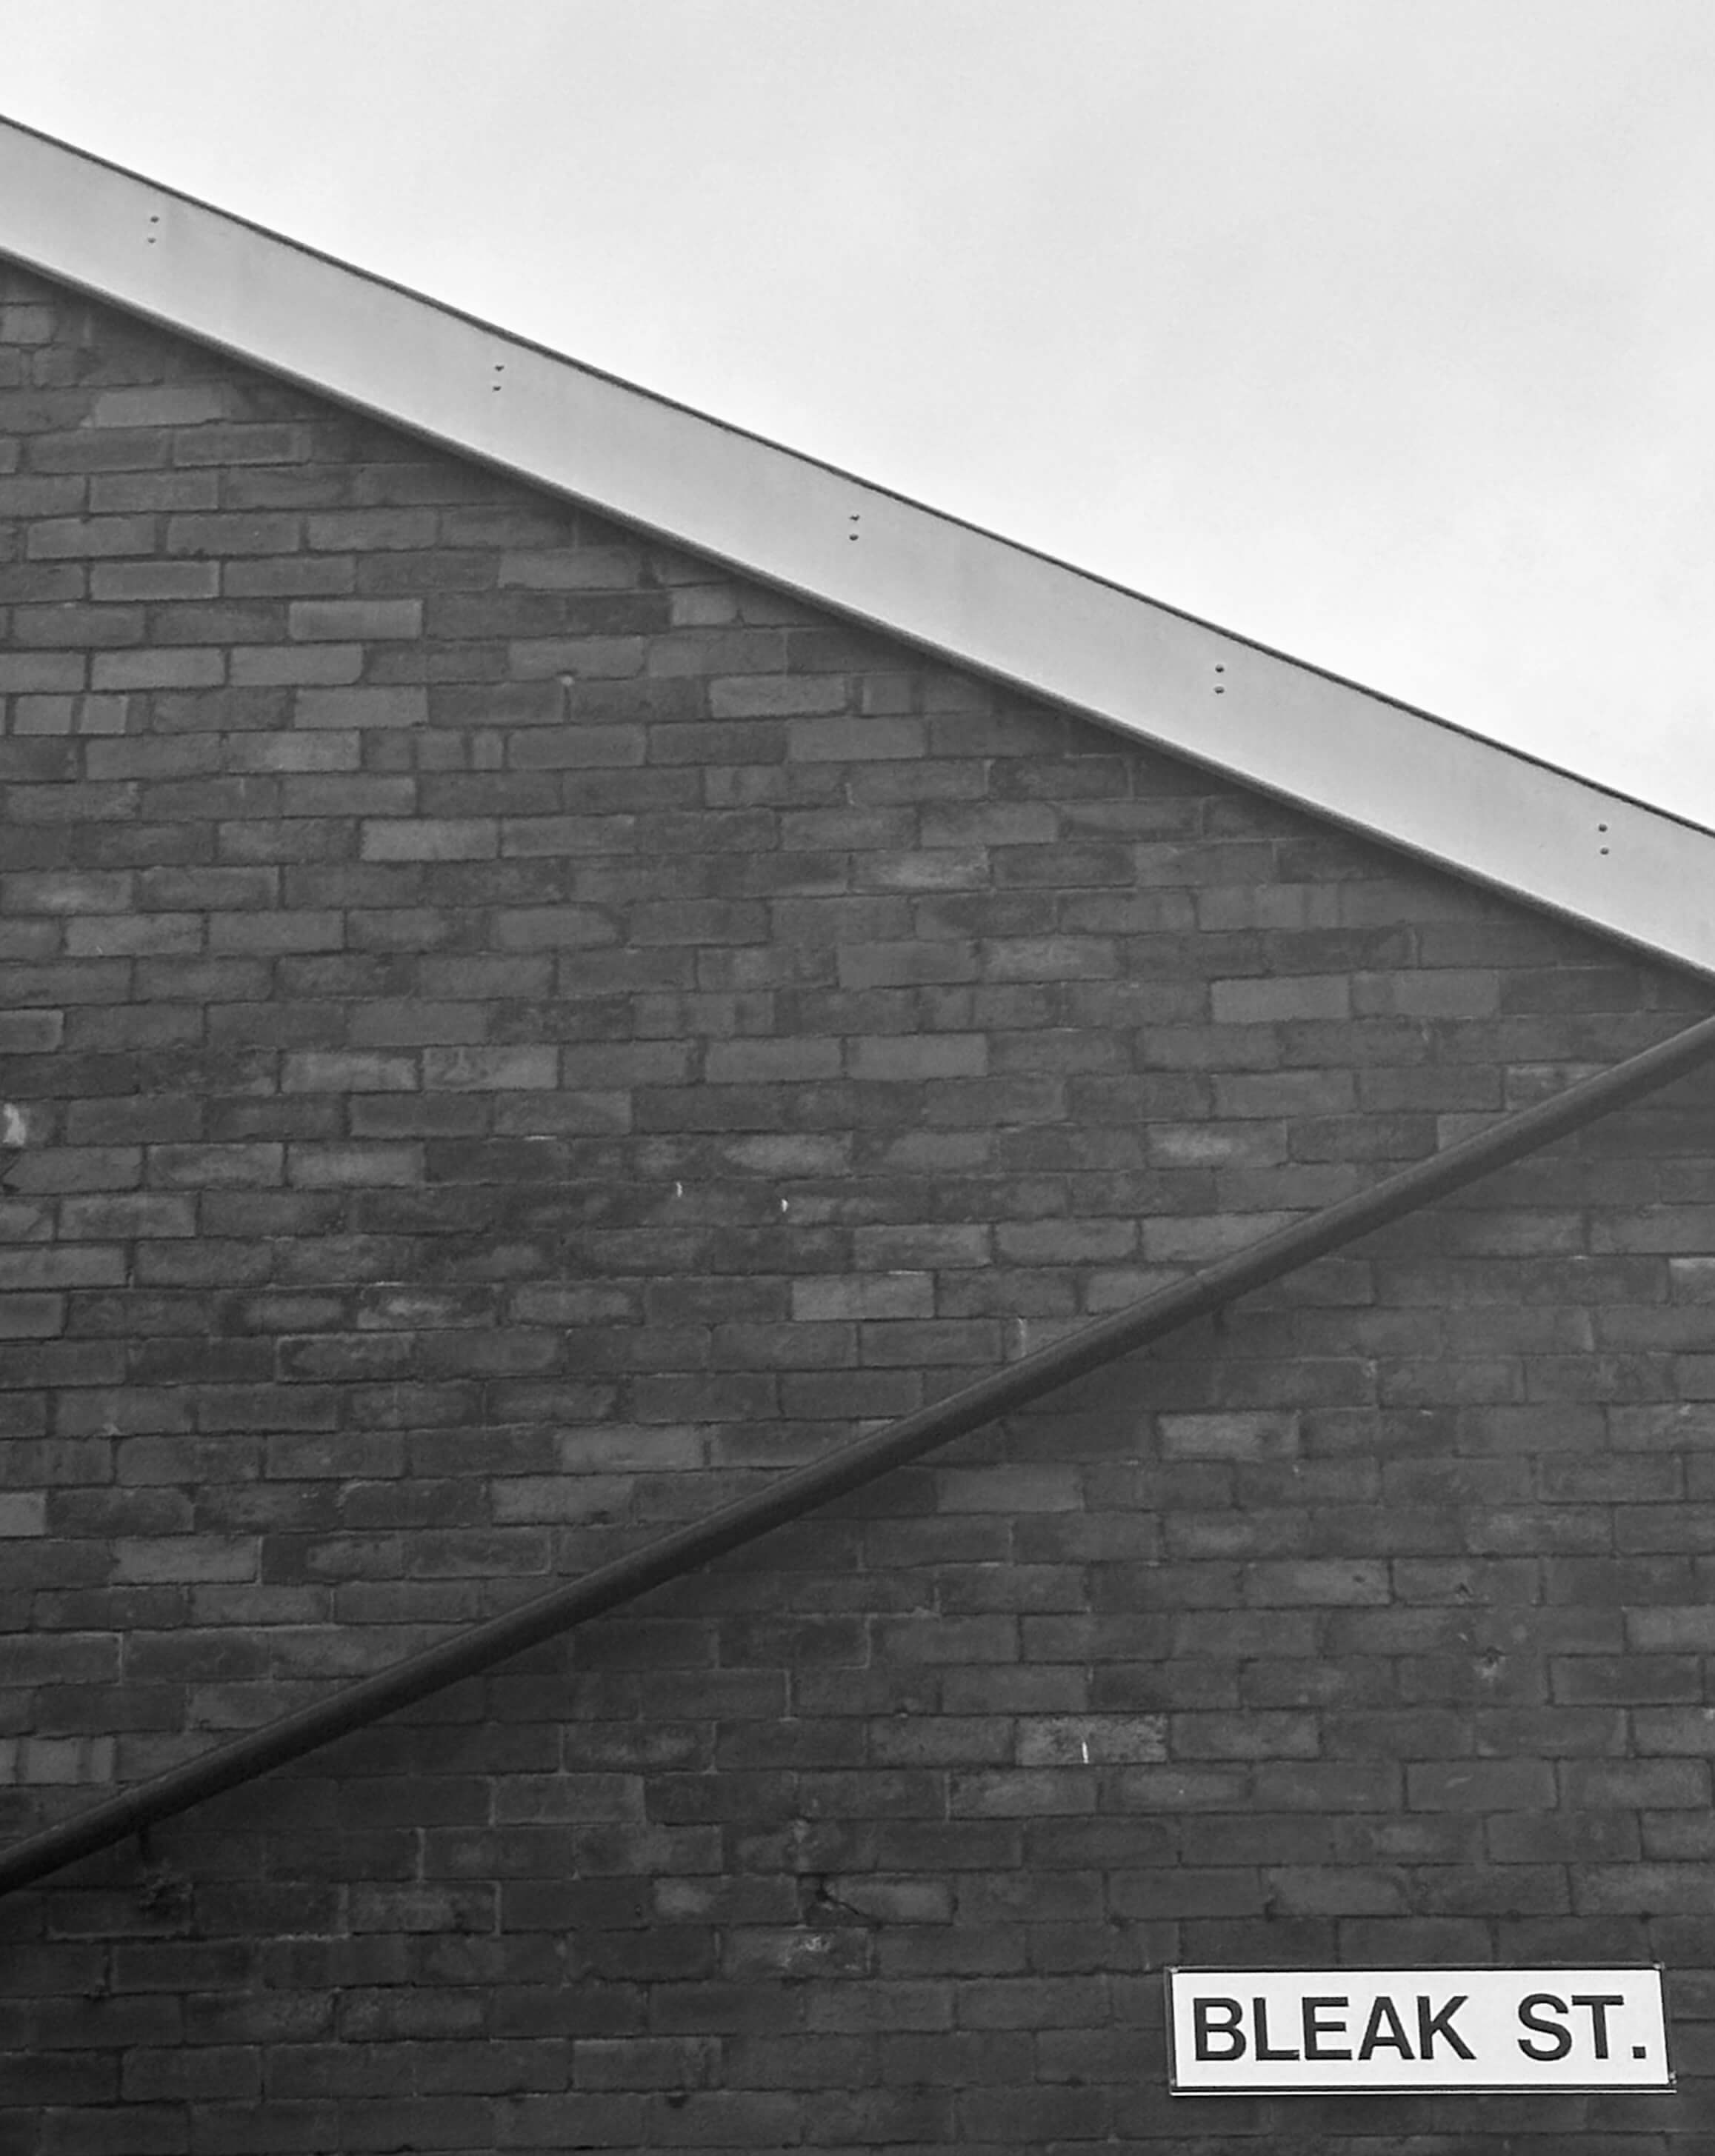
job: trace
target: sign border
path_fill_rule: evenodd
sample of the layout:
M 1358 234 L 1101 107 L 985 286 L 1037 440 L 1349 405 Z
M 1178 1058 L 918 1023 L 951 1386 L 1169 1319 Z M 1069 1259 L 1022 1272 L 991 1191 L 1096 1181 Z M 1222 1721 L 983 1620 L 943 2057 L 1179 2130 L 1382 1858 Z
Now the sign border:
M 1676 2092 L 1677 2081 L 1671 2053 L 1671 2025 L 1666 2002 L 1666 1965 L 1658 1961 L 1593 1964 L 1561 1961 L 1530 1964 L 1532 1969 L 1575 1970 L 1596 1966 L 1632 1974 L 1653 1969 L 1661 1987 L 1664 2079 L 1659 2082 L 1556 2082 L 1538 2091 L 1515 2083 L 1427 2087 L 1422 2083 L 1367 2083 L 1359 2087 L 1309 2088 L 1300 2086 L 1260 2086 L 1236 2088 L 1179 2087 L 1171 1979 L 1178 1976 L 1235 1974 L 1233 1965 L 1163 1964 L 1162 1994 L 1168 2064 L 1168 2094 L 1175 2097 L 1244 2100 L 1252 2097 L 1366 2097 L 1374 2096 L 1479 2096 L 1536 2097 L 1544 2094 L 1661 2094 Z M 1426 1975 L 1436 1973 L 1436 1965 L 1340 1964 L 1340 1973 L 1355 1975 L 1394 1974 Z M 1288 1967 L 1267 1972 L 1288 1977 L 1296 1972 Z M 1445 1969 L 1476 1965 L 1448 1964 Z M 1495 1968 L 1494 1974 L 1506 1974 L 1505 1965 Z

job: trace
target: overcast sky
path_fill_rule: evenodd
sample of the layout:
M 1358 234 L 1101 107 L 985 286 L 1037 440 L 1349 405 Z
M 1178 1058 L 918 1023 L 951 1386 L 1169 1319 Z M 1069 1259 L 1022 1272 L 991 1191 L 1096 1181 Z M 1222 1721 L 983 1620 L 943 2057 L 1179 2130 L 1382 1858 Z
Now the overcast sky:
M 570 353 L 1625 790 L 1715 824 L 1715 8 L 1704 0 L 0 0 L 0 111 Z

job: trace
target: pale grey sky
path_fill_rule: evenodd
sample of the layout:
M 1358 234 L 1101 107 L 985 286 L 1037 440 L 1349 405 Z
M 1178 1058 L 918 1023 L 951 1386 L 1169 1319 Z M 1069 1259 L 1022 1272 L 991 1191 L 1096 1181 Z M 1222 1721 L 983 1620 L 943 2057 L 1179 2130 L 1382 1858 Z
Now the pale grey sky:
M 1707 0 L 0 0 L 0 111 L 583 358 L 1621 788 L 1715 822 L 1715 9 Z

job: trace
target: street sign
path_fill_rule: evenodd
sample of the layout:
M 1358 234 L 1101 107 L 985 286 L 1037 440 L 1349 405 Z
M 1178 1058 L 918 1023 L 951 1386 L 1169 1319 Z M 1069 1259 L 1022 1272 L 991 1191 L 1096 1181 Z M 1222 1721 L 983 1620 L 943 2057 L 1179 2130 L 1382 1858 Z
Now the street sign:
M 1182 2095 L 1642 2089 L 1671 2087 L 1661 1970 L 1658 1967 L 1322 1969 L 1307 1971 L 1172 1969 L 1167 1971 L 1171 2092 Z

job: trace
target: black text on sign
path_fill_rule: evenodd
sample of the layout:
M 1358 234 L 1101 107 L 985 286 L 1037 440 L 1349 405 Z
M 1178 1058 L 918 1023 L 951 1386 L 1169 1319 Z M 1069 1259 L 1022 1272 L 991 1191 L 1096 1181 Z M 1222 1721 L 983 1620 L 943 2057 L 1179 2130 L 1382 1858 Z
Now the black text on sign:
M 1662 2088 L 1672 2086 L 1659 1968 L 1549 1968 L 1525 1969 L 1168 1970 L 1168 2005 L 1172 2090 L 1178 2095 L 1383 2091 Z

